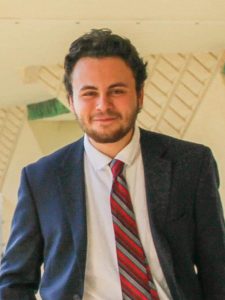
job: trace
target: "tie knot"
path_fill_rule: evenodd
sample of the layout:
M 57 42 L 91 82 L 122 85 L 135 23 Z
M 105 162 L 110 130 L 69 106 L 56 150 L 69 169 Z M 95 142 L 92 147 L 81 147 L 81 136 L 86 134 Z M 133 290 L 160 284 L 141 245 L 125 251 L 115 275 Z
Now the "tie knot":
M 109 165 L 111 169 L 113 176 L 113 178 L 115 178 L 122 173 L 124 165 L 124 162 L 121 161 L 116 159 L 113 159 L 110 163 Z

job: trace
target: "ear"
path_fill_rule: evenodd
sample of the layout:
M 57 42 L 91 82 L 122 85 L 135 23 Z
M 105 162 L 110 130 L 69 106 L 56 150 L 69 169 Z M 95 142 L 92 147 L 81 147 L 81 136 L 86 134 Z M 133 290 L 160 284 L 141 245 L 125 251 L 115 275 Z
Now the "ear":
M 68 99 L 70 109 L 74 114 L 75 112 L 74 104 L 73 100 L 73 96 L 71 95 L 70 95 L 69 94 Z
M 140 110 L 143 106 L 144 96 L 144 86 L 142 86 L 142 87 L 137 95 L 138 105 L 138 106 Z

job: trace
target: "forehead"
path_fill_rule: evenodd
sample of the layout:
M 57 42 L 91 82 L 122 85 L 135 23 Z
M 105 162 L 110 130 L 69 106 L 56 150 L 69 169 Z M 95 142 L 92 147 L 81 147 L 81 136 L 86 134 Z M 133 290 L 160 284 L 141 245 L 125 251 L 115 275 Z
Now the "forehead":
M 75 65 L 71 74 L 72 84 L 75 84 L 82 81 L 86 81 L 96 82 L 103 81 L 103 82 L 116 80 L 123 81 L 134 81 L 134 77 L 131 68 L 127 65 L 125 61 L 118 57 L 105 57 L 101 58 L 85 57 L 81 57 Z

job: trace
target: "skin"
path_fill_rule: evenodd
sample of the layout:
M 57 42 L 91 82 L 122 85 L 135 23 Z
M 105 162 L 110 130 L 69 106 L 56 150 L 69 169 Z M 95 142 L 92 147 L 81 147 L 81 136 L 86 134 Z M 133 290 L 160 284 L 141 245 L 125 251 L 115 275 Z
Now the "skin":
M 135 123 L 137 115 L 143 104 L 143 88 L 138 95 L 136 89 L 135 80 L 131 69 L 122 59 L 115 57 L 96 58 L 88 57 L 84 57 L 79 60 L 74 67 L 71 77 L 73 92 L 73 96 L 69 96 L 70 107 L 77 117 L 81 127 L 88 136 L 93 146 L 103 153 L 113 158 L 120 151 L 129 143 L 132 137 Z

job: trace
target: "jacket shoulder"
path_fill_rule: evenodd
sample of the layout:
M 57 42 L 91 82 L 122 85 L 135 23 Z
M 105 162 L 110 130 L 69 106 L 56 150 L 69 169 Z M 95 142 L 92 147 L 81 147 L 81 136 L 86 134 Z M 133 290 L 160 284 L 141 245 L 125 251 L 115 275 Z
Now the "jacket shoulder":
M 150 151 L 157 153 L 161 150 L 162 156 L 168 157 L 175 160 L 186 157 L 200 157 L 206 155 L 212 155 L 210 148 L 202 144 L 184 140 L 173 137 L 163 134 L 155 132 L 148 131 L 141 129 L 141 137 L 143 145 L 153 149 Z
M 48 172 L 53 171 L 60 166 L 68 159 L 75 157 L 81 157 L 78 155 L 82 154 L 83 150 L 83 138 L 80 139 L 70 144 L 66 145 L 63 147 L 48 155 L 44 156 L 36 161 L 26 166 L 25 168 L 27 172 L 31 172 L 39 170 L 47 171 Z

